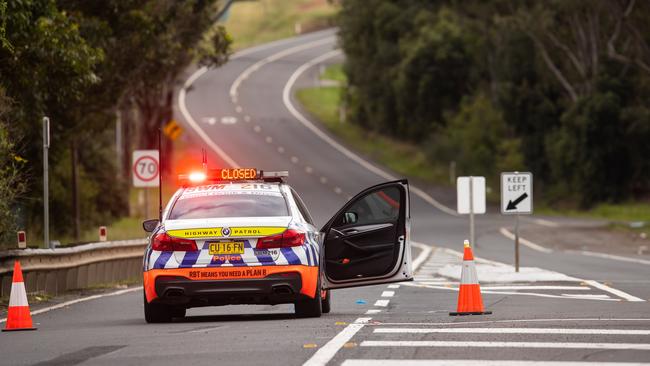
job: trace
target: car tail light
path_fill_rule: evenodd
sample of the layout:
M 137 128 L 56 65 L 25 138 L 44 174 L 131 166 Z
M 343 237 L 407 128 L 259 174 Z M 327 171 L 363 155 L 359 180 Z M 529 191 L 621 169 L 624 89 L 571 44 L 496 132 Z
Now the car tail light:
M 305 233 L 300 232 L 292 229 L 289 229 L 280 234 L 259 238 L 256 245 L 256 249 L 280 248 L 289 247 L 293 247 L 303 245 L 305 241 Z
M 194 240 L 171 237 L 166 233 L 159 233 L 153 238 L 152 247 L 153 250 L 162 251 L 198 251 L 197 246 Z

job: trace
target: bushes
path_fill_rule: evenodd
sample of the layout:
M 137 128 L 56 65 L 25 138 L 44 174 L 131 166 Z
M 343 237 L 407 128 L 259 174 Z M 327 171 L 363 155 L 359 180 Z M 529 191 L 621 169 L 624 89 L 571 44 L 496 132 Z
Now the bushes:
M 531 170 L 535 175 L 537 192 L 549 202 L 585 207 L 600 203 L 647 197 L 650 192 L 650 111 L 646 105 L 650 95 L 650 24 L 645 19 L 650 7 L 648 2 L 629 3 L 610 1 L 571 0 L 560 2 L 494 1 L 445 1 L 425 2 L 413 0 L 379 1 L 346 0 L 339 18 L 342 46 L 346 54 L 345 70 L 349 81 L 346 97 L 351 121 L 369 130 L 390 135 L 419 145 L 436 164 L 445 167 L 452 161 L 456 161 L 459 175 L 484 175 L 492 180 L 504 170 Z

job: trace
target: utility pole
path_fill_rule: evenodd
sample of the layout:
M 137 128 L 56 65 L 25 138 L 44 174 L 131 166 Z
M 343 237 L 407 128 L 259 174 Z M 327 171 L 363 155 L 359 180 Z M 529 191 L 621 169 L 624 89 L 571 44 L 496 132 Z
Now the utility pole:
M 49 249 L 51 246 L 49 238 L 49 182 L 48 169 L 49 171 L 48 162 L 48 151 L 50 144 L 50 121 L 48 117 L 43 117 L 43 184 L 44 218 L 44 224 L 43 228 L 44 238 L 44 246 Z

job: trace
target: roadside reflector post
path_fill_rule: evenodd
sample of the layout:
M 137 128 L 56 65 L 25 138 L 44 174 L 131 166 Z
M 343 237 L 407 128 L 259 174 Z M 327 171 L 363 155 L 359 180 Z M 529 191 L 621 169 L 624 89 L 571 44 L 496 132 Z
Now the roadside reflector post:
M 99 241 L 102 242 L 107 241 L 107 230 L 106 226 L 100 226 L 98 232 L 99 230 Z
M 48 152 L 50 145 L 50 121 L 48 117 L 43 117 L 42 122 L 43 120 L 43 194 L 44 216 L 44 224 L 43 228 L 44 238 L 44 246 L 47 248 L 52 248 L 49 238 L 49 195 L 48 156 Z
M 470 239 L 474 246 L 477 247 L 475 229 L 475 214 L 485 214 L 486 210 L 486 190 L 485 177 L 467 176 L 457 178 L 457 212 L 460 214 L 469 214 L 470 232 Z
M 520 263 L 519 218 L 520 214 L 532 214 L 533 210 L 533 192 L 532 188 L 533 180 L 533 175 L 529 172 L 501 172 L 501 211 L 503 215 L 515 215 L 514 241 L 515 251 L 515 270 L 519 273 Z
M 20 249 L 24 249 L 27 247 L 26 236 L 26 232 L 24 231 L 18 231 L 17 234 L 17 240 L 18 248 Z

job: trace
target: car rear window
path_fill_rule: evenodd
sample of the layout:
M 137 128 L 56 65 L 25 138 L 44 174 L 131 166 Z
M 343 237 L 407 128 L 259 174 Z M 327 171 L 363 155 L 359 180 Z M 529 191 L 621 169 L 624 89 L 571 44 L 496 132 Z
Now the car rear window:
M 257 217 L 280 216 L 289 216 L 288 210 L 284 197 L 280 194 L 260 194 L 256 192 L 248 193 L 210 195 L 200 196 L 180 197 L 176 202 L 172 208 L 169 217 L 170 220 L 183 219 L 217 218 L 222 217 Z

